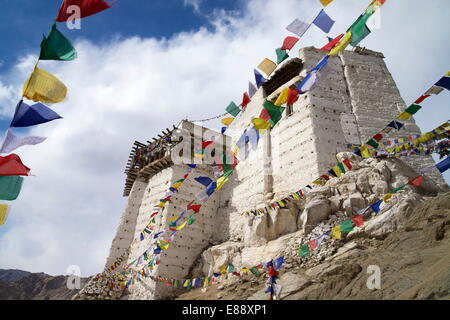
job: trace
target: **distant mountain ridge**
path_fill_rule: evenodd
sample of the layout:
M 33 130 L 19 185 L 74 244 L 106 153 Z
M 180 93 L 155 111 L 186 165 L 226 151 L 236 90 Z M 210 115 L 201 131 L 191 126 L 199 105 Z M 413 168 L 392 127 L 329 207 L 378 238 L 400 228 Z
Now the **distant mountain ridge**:
M 79 290 L 71 290 L 67 288 L 67 276 L 53 276 L 43 273 L 35 273 L 19 270 L 4 270 L 0 269 L 0 300 L 70 300 Z M 81 278 L 81 289 L 86 284 L 89 278 Z

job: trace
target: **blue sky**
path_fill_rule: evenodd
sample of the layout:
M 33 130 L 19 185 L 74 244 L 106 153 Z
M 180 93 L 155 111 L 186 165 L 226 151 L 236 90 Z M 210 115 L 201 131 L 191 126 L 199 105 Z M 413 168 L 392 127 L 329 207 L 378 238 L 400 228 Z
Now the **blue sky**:
M 133 140 L 145 141 L 186 117 L 200 119 L 222 114 L 231 99 L 238 102 L 253 76 L 252 70 L 264 57 L 274 59 L 274 50 L 289 33 L 284 28 L 295 18 L 310 22 L 321 8 L 319 0 L 169 0 L 165 1 L 117 0 L 113 8 L 82 20 L 82 30 L 68 30 L 64 24 L 58 24 L 58 29 L 71 39 L 78 52 L 78 59 L 71 62 L 41 62 L 40 67 L 53 73 L 67 85 L 69 92 L 67 100 L 52 107 L 65 118 L 25 130 L 30 134 L 49 138 L 38 146 L 26 146 L 17 151 L 26 165 L 32 168 L 35 177 L 27 177 L 18 200 L 13 202 L 7 224 L 0 229 L 0 268 L 12 268 L 63 275 L 68 265 L 79 265 L 85 276 L 101 271 L 126 201 L 122 196 L 124 177 L 123 171 Z M 362 44 L 372 50 L 381 51 L 406 103 L 411 103 L 450 69 L 448 59 L 450 31 L 446 28 L 450 4 L 449 0 L 388 0 L 382 11 L 381 29 L 373 32 Z M 24 82 L 32 70 L 43 34 L 48 34 L 61 1 L 41 0 L 0 0 L 0 36 L 3 44 L 0 49 L 0 134 L 8 127 Z M 415 118 L 422 131 L 429 131 L 449 118 L 449 95 L 447 91 L 427 100 Z M 325 10 L 337 21 L 331 32 L 332 36 L 344 32 L 368 4 L 369 0 L 336 0 Z M 323 46 L 327 38 L 318 28 L 311 28 L 297 46 Z M 208 125 L 219 127 L 217 122 Z

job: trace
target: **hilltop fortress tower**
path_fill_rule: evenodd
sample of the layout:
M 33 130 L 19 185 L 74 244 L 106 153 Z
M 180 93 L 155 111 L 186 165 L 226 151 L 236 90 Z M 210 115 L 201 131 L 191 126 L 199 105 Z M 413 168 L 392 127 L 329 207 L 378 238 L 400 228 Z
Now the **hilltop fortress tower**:
M 229 180 L 220 191 L 214 193 L 197 215 L 195 223 L 179 232 L 168 250 L 161 255 L 161 263 L 155 267 L 155 275 L 175 279 L 182 279 L 200 275 L 192 275 L 194 268 L 204 250 L 216 244 L 231 240 L 241 242 L 246 246 L 259 246 L 282 235 L 297 231 L 300 212 L 287 209 L 279 209 L 268 217 L 251 217 L 241 214 L 296 191 L 336 165 L 336 153 L 348 151 L 347 144 L 363 144 L 407 107 L 383 59 L 383 54 L 360 48 L 330 58 L 327 71 L 313 90 L 301 96 L 292 108 L 286 109 L 281 120 L 261 138 L 257 146 L 246 160 L 238 164 Z M 153 208 L 172 184 L 183 176 L 186 166 L 174 164 L 169 153 L 173 147 L 168 138 L 176 126 L 147 144 L 135 142 L 130 158 L 124 195 L 128 197 L 128 203 L 122 216 L 106 262 L 107 267 L 129 247 L 128 264 L 146 249 L 147 241 L 131 245 L 148 223 Z M 293 58 L 282 65 L 252 98 L 251 102 L 238 116 L 226 134 L 234 143 L 251 122 L 252 117 L 258 117 L 265 98 L 274 102 L 283 89 L 299 83 L 310 69 L 326 54 L 312 47 L 300 49 L 298 58 Z M 178 215 L 203 187 L 192 178 L 198 176 L 208 176 L 214 179 L 212 168 L 200 164 L 157 218 L 157 227 L 167 228 L 167 219 Z M 164 282 L 156 282 L 148 278 L 130 286 L 127 293 L 128 299 L 156 299 L 167 298 L 183 289 L 168 288 Z M 435 165 L 431 156 L 411 156 L 403 160 L 415 170 Z M 415 135 L 422 133 L 411 117 L 400 132 L 391 132 L 399 136 Z M 439 173 L 429 172 L 428 176 L 442 189 L 447 185 Z M 177 127 L 194 132 L 194 124 L 183 120 Z M 138 163 L 135 156 L 150 149 L 154 150 Z M 277 224 L 276 220 L 278 215 L 286 215 L 283 224 Z M 256 224 L 254 219 L 267 219 L 267 224 Z

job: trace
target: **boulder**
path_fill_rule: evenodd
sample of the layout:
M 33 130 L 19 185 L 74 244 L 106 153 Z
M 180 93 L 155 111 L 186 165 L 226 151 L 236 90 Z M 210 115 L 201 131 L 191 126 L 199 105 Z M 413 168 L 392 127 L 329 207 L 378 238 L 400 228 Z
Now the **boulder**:
M 301 215 L 300 214 L 299 224 L 305 234 L 309 233 L 319 222 L 327 218 L 331 213 L 331 208 L 329 200 L 312 200 L 306 204 L 306 206 Z

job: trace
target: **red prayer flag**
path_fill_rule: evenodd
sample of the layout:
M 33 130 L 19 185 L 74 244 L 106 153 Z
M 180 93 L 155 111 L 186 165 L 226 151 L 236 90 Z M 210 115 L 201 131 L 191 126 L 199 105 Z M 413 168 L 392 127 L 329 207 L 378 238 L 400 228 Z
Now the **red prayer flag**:
M 291 50 L 297 42 L 299 39 L 299 38 L 291 36 L 289 36 L 284 39 L 283 44 L 281 48 L 281 50 Z
M 318 240 L 314 239 L 310 241 L 309 242 L 309 246 L 311 250 L 315 250 L 313 249 L 317 248 L 317 241 Z
M 278 272 L 272 267 L 274 266 L 270 266 L 268 272 L 269 277 L 273 277 L 278 276 Z
M 356 215 L 352 217 L 352 220 L 355 226 L 360 227 L 364 225 L 364 223 L 363 216 L 361 215 Z
M 431 96 L 429 95 L 423 95 L 415 101 L 414 104 L 419 104 L 429 97 Z
M 192 210 L 196 213 L 198 213 L 202 205 L 188 205 L 187 209 L 190 210 Z
M 18 175 L 27 176 L 30 170 L 29 168 L 24 165 L 23 164 L 19 156 L 15 154 L 10 154 L 10 155 L 3 157 L 0 156 L 0 176 L 9 176 Z
M 420 187 L 421 186 L 423 177 L 421 176 L 419 176 L 414 179 L 410 180 L 407 184 L 412 185 L 418 187 Z
M 378 133 L 379 134 L 377 134 L 372 138 L 378 142 L 382 140 L 383 136 L 382 135 Z
M 60 22 L 64 22 L 74 15 L 74 11 L 68 7 L 75 6 L 80 8 L 81 15 L 80 18 L 82 18 L 90 16 L 107 9 L 111 7 L 107 3 L 102 0 L 65 0 L 61 6 L 57 16 L 56 21 Z M 68 8 L 70 9 L 68 13 Z
M 264 108 L 263 108 L 260 114 L 259 118 L 261 118 L 267 121 L 271 120 L 270 119 L 270 116 L 266 109 Z
M 329 176 L 325 175 L 323 175 L 320 177 L 327 181 L 329 180 Z
M 251 100 L 248 94 L 245 92 L 243 95 L 243 99 L 241 104 L 242 108 L 245 108 L 250 101 L 251 103 Z
M 340 35 L 331 41 L 326 45 L 319 50 L 323 51 L 327 51 L 327 52 L 332 50 L 337 43 L 341 40 L 344 35 L 345 34 L 340 34 Z
M 287 101 L 287 105 L 292 105 L 298 100 L 300 91 L 295 88 L 289 88 L 288 93 Z
M 345 159 L 342 161 L 346 166 L 350 171 L 352 168 L 352 166 L 349 159 Z

